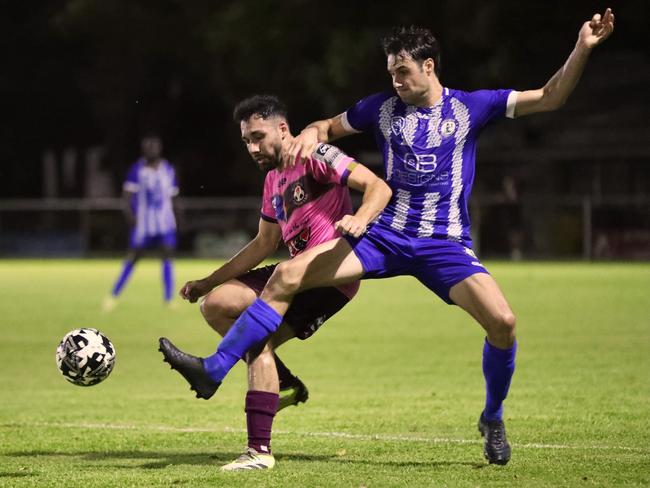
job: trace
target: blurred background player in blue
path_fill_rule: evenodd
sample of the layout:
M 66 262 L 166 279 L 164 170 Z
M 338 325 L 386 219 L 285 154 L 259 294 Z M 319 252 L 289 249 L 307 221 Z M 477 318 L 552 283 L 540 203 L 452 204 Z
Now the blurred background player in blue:
M 179 191 L 175 170 L 169 162 L 162 157 L 162 139 L 157 135 L 151 134 L 144 137 L 141 142 L 142 155 L 130 168 L 123 186 L 124 211 L 127 222 L 130 228 L 129 241 L 129 250 L 118 278 L 115 283 L 109 296 L 105 298 L 103 305 L 104 311 L 111 311 L 116 305 L 117 301 L 132 273 L 136 263 L 145 249 L 159 247 L 162 254 L 163 297 L 165 304 L 170 305 L 173 297 L 174 286 L 172 260 L 176 245 L 176 221 L 173 200 Z

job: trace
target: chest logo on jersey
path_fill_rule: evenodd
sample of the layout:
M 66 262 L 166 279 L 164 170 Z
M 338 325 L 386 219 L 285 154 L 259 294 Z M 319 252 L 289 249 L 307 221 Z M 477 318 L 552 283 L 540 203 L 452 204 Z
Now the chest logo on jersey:
M 420 173 L 430 173 L 434 172 L 437 166 L 436 159 L 437 159 L 435 154 L 429 154 L 419 155 L 411 153 L 405 155 L 405 163 L 406 167 L 412 170 L 416 171 Z
M 305 202 L 307 198 L 307 194 L 305 190 L 299 180 L 292 185 L 290 190 L 294 204 L 298 206 Z
M 451 136 L 455 133 L 457 128 L 457 122 L 453 119 L 446 119 L 441 122 L 440 127 L 440 134 L 446 138 Z
M 398 116 L 394 116 L 391 120 L 391 129 L 394 135 L 398 136 L 402 134 L 403 131 L 406 124 L 406 120 L 404 117 Z

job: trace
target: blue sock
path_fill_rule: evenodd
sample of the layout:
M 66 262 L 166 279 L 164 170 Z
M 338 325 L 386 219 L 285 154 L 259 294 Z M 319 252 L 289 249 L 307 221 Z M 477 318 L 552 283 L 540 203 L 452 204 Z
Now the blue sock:
M 269 335 L 277 330 L 283 318 L 265 302 L 258 298 L 254 301 L 252 305 L 242 313 L 221 341 L 216 353 L 203 359 L 205 370 L 214 381 L 221 382 L 233 366 L 254 346 L 267 339 Z
M 171 300 L 173 291 L 173 272 L 172 263 L 170 259 L 164 259 L 162 266 L 163 281 L 164 291 L 164 298 L 165 302 L 169 302 Z
M 128 260 L 123 263 L 123 268 L 120 275 L 118 279 L 114 285 L 112 292 L 112 296 L 115 297 L 119 296 L 123 288 L 127 282 L 134 268 L 135 262 Z
M 515 368 L 515 358 L 517 346 L 516 340 L 511 349 L 500 349 L 490 344 L 486 339 L 484 344 L 483 353 L 483 371 L 486 382 L 486 402 L 484 412 L 484 416 L 487 421 L 494 421 L 502 419 L 503 407 L 503 402 L 507 396 L 511 381 Z

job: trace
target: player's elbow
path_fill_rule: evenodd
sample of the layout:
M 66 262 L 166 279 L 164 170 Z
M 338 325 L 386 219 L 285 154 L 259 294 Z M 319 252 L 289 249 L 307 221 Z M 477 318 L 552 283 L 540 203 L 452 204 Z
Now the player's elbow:
M 393 193 L 392 190 L 384 180 L 378 179 L 377 185 L 381 189 L 379 190 L 382 196 L 382 201 L 384 202 L 384 206 L 388 204 L 388 203 L 392 197 Z
M 550 112 L 558 110 L 566 104 L 567 98 L 566 96 L 563 96 L 556 91 L 549 88 L 545 88 L 542 97 L 540 101 L 539 112 Z

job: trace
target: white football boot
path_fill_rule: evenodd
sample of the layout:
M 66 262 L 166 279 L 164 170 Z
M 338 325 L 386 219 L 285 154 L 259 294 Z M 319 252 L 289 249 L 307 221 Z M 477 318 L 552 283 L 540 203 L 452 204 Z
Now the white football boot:
M 275 460 L 272 454 L 259 453 L 254 449 L 250 447 L 247 447 L 244 453 L 241 455 L 234 461 L 225 465 L 220 468 L 221 471 L 238 471 L 264 469 L 272 469 L 275 464 Z

